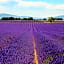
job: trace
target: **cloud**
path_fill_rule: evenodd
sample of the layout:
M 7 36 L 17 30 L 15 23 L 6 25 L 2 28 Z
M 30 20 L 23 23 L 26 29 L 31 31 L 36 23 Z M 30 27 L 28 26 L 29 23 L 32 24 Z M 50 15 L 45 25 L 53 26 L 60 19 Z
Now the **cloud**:
M 39 1 L 38 2 L 30 1 L 26 1 L 18 0 L 14 0 L 17 2 L 17 6 L 19 7 L 23 7 L 21 6 L 26 7 L 43 7 L 51 9 L 58 9 L 62 10 L 63 9 L 64 11 L 64 4 L 62 5 L 63 4 L 55 5 L 45 2 Z
M 50 9 L 55 9 L 64 10 L 64 4 L 62 4 L 56 5 L 45 2 L 41 1 L 35 1 L 37 2 L 33 1 L 29 1 L 17 0 L 0 0 L 0 3 L 5 3 L 13 1 L 17 3 L 18 4 L 14 6 L 17 7 L 44 7 Z
M 15 0 L 18 4 L 18 6 L 31 7 L 40 7 L 44 6 L 47 7 L 51 7 L 51 4 L 49 4 L 45 2 L 39 2 L 41 1 L 38 2 L 28 1 L 16 0 Z
M 62 5 L 56 5 L 55 8 L 58 9 L 64 10 L 64 5 L 60 4 Z
M 0 0 L 0 3 L 5 3 L 11 1 L 9 0 Z
M 9 10 L 9 8 L 5 6 L 1 6 L 0 4 L 0 13 L 7 13 Z
M 2 6 L 0 6 L 0 13 L 3 13 L 4 11 L 5 9 L 6 11 L 6 7 Z
M 23 0 L 0 0 L 0 3 L 6 3 L 6 5 L 5 6 L 0 4 L 0 13 L 11 13 L 11 14 L 16 14 L 16 15 L 25 15 L 28 16 L 29 15 L 29 16 L 33 16 L 36 17 L 37 15 L 38 17 L 43 17 L 44 16 L 44 17 L 47 17 L 48 16 L 62 15 L 64 12 L 63 10 L 64 10 L 64 4 L 56 4 L 55 6 L 54 4 L 48 3 L 47 2 L 43 2 L 43 1 L 36 1 L 35 3 L 34 1 L 23 1 Z M 10 6 L 8 5 L 9 3 L 11 3 L 11 1 L 16 3 L 16 4 L 14 4 L 14 6 Z M 30 7 L 36 7 L 36 8 L 30 8 Z M 8 3 L 8 4 L 7 3 Z M 19 7 L 20 7 L 20 8 Z M 45 9 L 44 9 L 45 8 Z M 62 10 L 62 11 L 61 11 Z
M 3 6 L 0 6 L 0 11 L 3 10 L 5 10 L 7 8 Z

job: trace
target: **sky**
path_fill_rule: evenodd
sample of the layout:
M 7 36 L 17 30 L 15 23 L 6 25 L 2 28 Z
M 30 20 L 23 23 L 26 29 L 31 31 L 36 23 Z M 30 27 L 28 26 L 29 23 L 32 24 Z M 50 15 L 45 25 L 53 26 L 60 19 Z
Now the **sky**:
M 19 16 L 26 16 L 37 17 L 41 18 L 48 17 L 54 16 L 52 17 L 60 15 L 64 15 L 64 0 L 0 0 L 0 13 L 4 13 L 11 14 Z

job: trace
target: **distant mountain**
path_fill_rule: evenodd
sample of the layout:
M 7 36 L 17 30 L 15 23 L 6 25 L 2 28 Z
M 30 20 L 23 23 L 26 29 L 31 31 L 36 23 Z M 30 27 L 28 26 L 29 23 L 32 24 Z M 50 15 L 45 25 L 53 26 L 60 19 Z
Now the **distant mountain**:
M 21 18 L 27 18 L 31 16 L 20 16 L 9 14 L 4 13 L 0 13 L 0 18 L 5 17 L 10 17 Z M 32 17 L 35 19 L 41 19 L 43 18 L 36 17 Z
M 61 16 L 56 16 L 56 18 L 63 18 L 64 20 L 64 15 L 59 15 Z
M 21 18 L 28 18 L 30 16 L 20 16 L 9 14 L 1 13 L 0 16 L 0 18 L 5 17 L 10 17 Z
M 15 15 L 9 14 L 2 13 L 1 15 L 0 13 L 0 18 L 5 17 L 20 17 Z

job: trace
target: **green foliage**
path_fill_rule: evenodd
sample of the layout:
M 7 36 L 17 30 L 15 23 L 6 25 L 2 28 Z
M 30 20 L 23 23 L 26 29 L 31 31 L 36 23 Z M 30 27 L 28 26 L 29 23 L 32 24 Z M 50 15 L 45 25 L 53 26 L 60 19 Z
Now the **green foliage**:
M 15 18 L 14 17 L 10 17 L 7 19 L 11 20 L 15 20 Z
M 49 21 L 51 22 L 55 20 L 53 17 L 49 17 L 48 20 Z
M 48 21 L 52 22 L 56 20 L 64 20 L 61 18 L 56 18 L 50 17 L 47 19 L 46 18 L 40 19 L 33 19 L 33 17 L 25 18 L 21 19 L 23 18 L 19 18 L 9 17 L 2 17 L 1 20 L 48 20 Z
M 48 21 L 53 22 L 55 20 L 64 20 L 61 18 L 56 18 L 50 17 L 49 16 Z
M 6 17 L 2 17 L 1 20 L 8 20 L 10 18 Z
M 21 18 L 17 18 L 11 17 L 4 17 L 0 19 L 3 20 L 21 20 Z
M 48 20 L 45 18 L 43 18 L 43 20 Z
M 33 20 L 33 17 L 29 17 L 28 20 Z
M 11 17 L 5 17 L 1 18 L 1 20 L 13 20 L 15 18 Z
M 32 17 L 26 18 L 22 18 L 24 19 L 19 18 L 9 17 L 4 17 L 0 19 L 3 20 L 33 20 L 33 18 Z
M 31 17 L 27 18 L 23 18 L 23 20 L 33 20 L 33 18 Z
M 27 18 L 23 18 L 22 20 L 29 20 Z
M 55 18 L 55 20 L 64 20 L 61 18 Z
M 15 20 L 21 20 L 21 18 L 15 18 Z

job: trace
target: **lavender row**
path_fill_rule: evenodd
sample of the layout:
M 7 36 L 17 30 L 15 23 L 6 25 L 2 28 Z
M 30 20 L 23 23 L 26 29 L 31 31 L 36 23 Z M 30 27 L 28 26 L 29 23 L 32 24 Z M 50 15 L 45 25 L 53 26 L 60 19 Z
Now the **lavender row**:
M 47 24 L 49 26 L 46 26 L 46 24 L 37 24 L 38 25 L 34 24 L 35 28 L 34 27 L 34 31 L 36 42 L 37 51 L 39 56 L 38 59 L 39 57 L 39 63 L 42 64 L 42 63 L 45 64 L 63 64 L 64 62 L 64 55 L 63 57 L 64 53 L 64 46 L 61 45 L 63 44 L 59 44 L 59 42 L 52 38 L 50 38 L 54 36 L 53 31 L 55 30 L 52 29 L 52 25 L 49 24 Z M 58 29 L 61 30 L 58 32 L 62 32 L 61 31 L 62 28 L 63 30 L 63 26 L 61 29 L 60 28 L 60 26 L 55 29 L 59 28 Z M 54 34 L 59 33 L 57 32 L 59 31 L 55 31 L 56 33 Z M 56 35 L 60 37 L 62 35 L 59 36 L 58 34 Z M 50 34 L 46 34 L 49 33 L 51 33 L 51 37 Z M 53 26 L 56 25 L 54 23 Z M 48 31 L 49 28 L 50 31 Z M 48 27 L 51 26 L 50 28 Z M 63 35 L 62 37 L 64 37 Z M 43 25 L 44 25 L 44 26 L 43 27 Z M 45 27 L 45 28 L 44 29 L 44 27 Z M 60 41 L 60 43 L 61 43 L 61 42 Z M 53 27 L 53 28 L 54 28 L 54 27 Z

